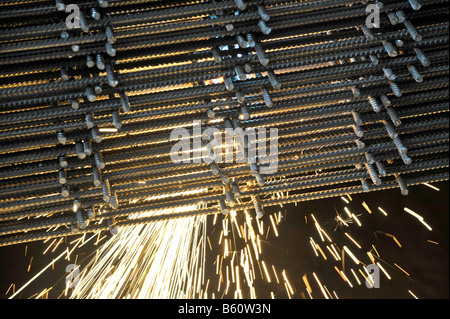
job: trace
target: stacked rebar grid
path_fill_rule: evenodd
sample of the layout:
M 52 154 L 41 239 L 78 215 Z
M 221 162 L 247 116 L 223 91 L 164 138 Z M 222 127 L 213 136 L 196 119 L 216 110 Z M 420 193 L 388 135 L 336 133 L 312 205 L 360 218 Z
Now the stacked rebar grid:
M 369 28 L 366 23 L 370 1 L 314 0 L 309 1 L 241 0 L 208 1 L 100 0 L 3 0 L 0 9 L 0 246 L 103 230 L 114 232 L 120 227 L 170 218 L 251 209 L 260 217 L 267 206 L 394 188 L 406 195 L 410 186 L 448 179 L 448 0 L 391 0 L 372 2 L 380 18 L 380 28 Z M 193 122 L 218 129 L 278 129 L 278 170 L 271 174 L 263 174 L 263 155 L 253 163 L 174 163 L 170 156 L 174 142 L 170 133 L 177 128 L 185 128 L 192 140 L 196 138 Z M 139 214 L 164 208 L 180 208 L 180 213 L 141 218 Z M 182 213 L 182 207 L 200 204 L 205 208 Z

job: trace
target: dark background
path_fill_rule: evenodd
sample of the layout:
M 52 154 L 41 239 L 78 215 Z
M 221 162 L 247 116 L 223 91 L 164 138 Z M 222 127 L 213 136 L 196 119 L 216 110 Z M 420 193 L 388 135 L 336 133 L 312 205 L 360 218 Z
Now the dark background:
M 441 190 L 438 192 L 423 185 L 411 187 L 409 196 L 402 196 L 398 189 L 373 193 L 353 195 L 352 200 L 348 206 L 341 198 L 334 198 L 301 203 L 266 209 L 266 213 L 282 211 L 284 216 L 278 228 L 279 238 L 269 234 L 268 240 L 262 242 L 263 258 L 269 268 L 272 263 L 280 271 L 285 268 L 288 277 L 294 288 L 294 298 L 301 298 L 305 288 L 301 276 L 306 273 L 313 290 L 313 298 L 322 298 L 320 291 L 312 276 L 312 272 L 316 273 L 329 290 L 335 290 L 340 298 L 393 298 L 410 299 L 409 288 L 418 298 L 449 298 L 449 266 L 448 241 L 449 237 L 448 200 L 448 182 L 434 183 Z M 348 275 L 355 286 L 352 290 L 339 276 L 333 267 L 341 265 L 330 260 L 325 261 L 320 257 L 316 257 L 309 243 L 309 236 L 319 239 L 312 223 L 305 224 L 305 214 L 309 217 L 312 212 L 315 216 L 340 247 L 345 244 L 355 252 L 359 251 L 342 235 L 345 230 L 362 245 L 364 253 L 374 244 L 386 263 L 381 263 L 393 279 L 389 281 L 381 273 L 381 289 L 367 289 L 364 285 L 358 287 L 349 272 Z M 8 298 L 12 293 L 12 289 L 5 295 L 12 282 L 18 289 L 64 250 L 73 238 L 67 238 L 67 244 L 63 243 L 52 253 L 50 249 L 44 256 L 42 253 L 50 242 L 45 243 L 39 242 L 0 248 L 0 298 Z M 20 294 L 17 298 L 31 298 L 46 288 L 53 287 L 48 294 L 49 298 L 63 298 L 66 265 L 73 262 L 77 254 L 77 263 L 83 265 L 90 257 L 98 246 L 89 244 L 74 252 L 70 262 L 62 259 L 55 263 L 54 269 L 50 268 Z M 221 230 L 213 232 L 211 226 L 208 230 L 214 250 L 209 252 L 207 262 L 207 278 L 211 278 L 211 287 L 217 287 L 217 279 L 214 262 L 217 255 L 222 249 L 215 238 Z M 345 205 L 354 213 L 359 214 L 363 227 L 359 227 L 353 224 L 348 228 L 334 231 L 335 225 L 333 220 L 336 215 L 335 209 L 343 215 Z M 255 285 L 257 298 L 270 298 L 270 290 L 279 298 L 287 298 L 284 286 L 258 281 Z M 416 219 L 404 211 L 405 206 L 422 215 L 427 223 L 434 229 L 430 232 Z M 395 235 L 401 244 L 401 248 L 390 238 L 379 233 L 373 235 L 376 230 Z M 410 279 L 395 268 L 389 267 L 395 262 L 410 274 Z M 370 216 L 361 204 L 364 200 L 374 213 Z M 385 216 L 376 208 L 380 206 L 390 214 Z M 33 260 L 29 273 L 27 270 L 32 256 Z M 232 298 L 234 294 L 230 293 L 223 298 Z M 426 241 L 430 240 L 440 243 L 436 245 Z M 25 246 L 28 252 L 25 257 Z

